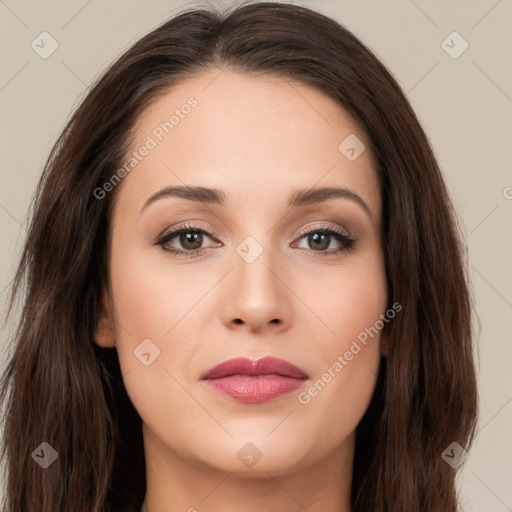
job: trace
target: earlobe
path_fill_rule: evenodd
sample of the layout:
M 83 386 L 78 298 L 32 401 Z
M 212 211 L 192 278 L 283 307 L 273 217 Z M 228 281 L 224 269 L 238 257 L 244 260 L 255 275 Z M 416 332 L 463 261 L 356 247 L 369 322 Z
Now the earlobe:
M 111 348 L 116 346 L 116 341 L 115 328 L 112 314 L 109 305 L 108 298 L 105 293 L 104 293 L 96 327 L 95 326 L 94 339 L 95 343 L 101 347 L 106 348 Z

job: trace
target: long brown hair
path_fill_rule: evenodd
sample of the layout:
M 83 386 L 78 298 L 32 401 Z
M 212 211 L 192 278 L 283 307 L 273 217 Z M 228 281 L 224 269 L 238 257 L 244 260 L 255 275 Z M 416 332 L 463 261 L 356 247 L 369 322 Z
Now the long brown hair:
M 125 392 L 115 349 L 100 349 L 93 341 L 103 284 L 108 282 L 107 260 L 113 193 L 99 200 L 94 193 L 114 175 L 124 160 L 138 116 L 151 101 L 178 82 L 202 69 L 229 67 L 242 73 L 259 72 L 312 86 L 339 103 L 365 131 L 377 161 L 383 201 L 383 240 L 390 304 L 397 302 L 404 307 L 391 324 L 389 357 L 381 360 L 380 374 L 370 407 L 357 428 L 351 499 L 353 512 L 453 512 L 457 509 L 456 472 L 441 455 L 453 441 L 468 450 L 474 438 L 477 413 L 477 395 L 473 351 L 472 314 L 463 247 L 449 195 L 427 137 L 399 85 L 381 61 L 346 28 L 320 13 L 295 5 L 266 2 L 233 6 L 224 12 L 200 8 L 182 12 L 140 39 L 100 77 L 68 122 L 50 154 L 32 204 L 30 225 L 11 293 L 9 315 L 19 300 L 21 313 L 0 391 L 0 402 L 5 406 L 3 451 L 8 474 L 5 505 L 11 512 L 139 512 L 145 493 L 145 467 L 140 418 Z M 58 460 L 43 471 L 31 454 L 45 441 L 58 453 Z

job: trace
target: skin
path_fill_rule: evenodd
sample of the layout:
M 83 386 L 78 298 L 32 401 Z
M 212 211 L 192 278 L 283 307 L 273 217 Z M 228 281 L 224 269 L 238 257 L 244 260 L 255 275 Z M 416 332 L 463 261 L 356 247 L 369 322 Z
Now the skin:
M 276 77 L 250 76 L 227 69 L 204 71 L 182 82 L 150 105 L 137 122 L 133 150 L 140 148 L 155 128 L 193 95 L 199 104 L 125 177 L 115 191 L 109 282 L 104 291 L 104 307 L 94 339 L 102 347 L 117 346 L 125 387 L 142 420 L 147 470 L 147 492 L 142 511 L 236 512 L 277 511 L 349 512 L 355 430 L 369 404 L 376 382 L 380 357 L 387 354 L 386 328 L 367 343 L 306 405 L 298 400 L 348 349 L 360 333 L 374 324 L 387 309 L 387 291 L 381 241 L 381 198 L 374 160 L 366 135 L 336 102 L 312 88 Z M 264 403 L 244 403 L 212 391 L 200 378 L 200 374 L 225 360 L 243 356 L 255 359 L 268 355 L 284 359 L 304 370 L 309 377 L 300 389 Z M 184 184 L 218 188 L 226 194 L 226 205 L 207 204 L 176 197 L 158 199 L 141 212 L 146 199 L 166 186 Z M 353 199 L 340 198 L 289 209 L 286 200 L 295 189 L 328 186 L 349 188 L 367 204 L 370 214 Z M 214 234 L 187 246 L 178 235 L 166 246 L 183 250 L 204 247 L 201 254 L 188 257 L 172 255 L 154 241 L 163 233 L 188 222 Z M 320 249 L 301 231 L 323 234 L 322 226 L 336 227 L 357 240 L 352 250 L 320 258 L 314 256 L 344 247 L 332 235 Z M 338 150 L 339 144 L 352 133 L 366 144 L 366 150 L 353 162 Z M 161 354 L 147 367 L 133 353 L 144 339 L 151 339 Z M 259 257 L 249 264 L 235 249 L 250 235 L 263 249 Z M 243 464 L 236 454 L 249 441 L 262 455 L 252 467 Z

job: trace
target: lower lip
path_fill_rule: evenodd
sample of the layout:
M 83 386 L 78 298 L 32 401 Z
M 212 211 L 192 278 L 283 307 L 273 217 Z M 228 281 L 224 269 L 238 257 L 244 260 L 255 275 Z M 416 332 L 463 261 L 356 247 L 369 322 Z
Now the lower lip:
M 268 401 L 295 390 L 299 388 L 303 384 L 305 379 L 301 379 L 276 375 L 246 376 L 238 375 L 206 380 L 208 386 L 215 391 L 225 395 L 228 395 L 237 400 L 248 403 L 258 403 Z

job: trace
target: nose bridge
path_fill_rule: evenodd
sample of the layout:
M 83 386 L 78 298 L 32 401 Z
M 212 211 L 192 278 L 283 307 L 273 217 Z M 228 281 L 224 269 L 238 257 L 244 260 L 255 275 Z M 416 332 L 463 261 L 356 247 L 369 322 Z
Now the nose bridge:
M 246 298 L 240 297 L 246 301 L 259 301 L 262 306 L 273 300 L 276 293 L 279 293 L 277 289 L 276 277 L 274 268 L 276 264 L 274 252 L 270 245 L 270 237 L 265 234 L 261 234 L 258 241 L 254 236 L 249 235 L 239 243 L 235 250 L 236 254 L 235 258 L 235 277 L 238 287 Z
M 232 278 L 234 283 L 227 301 L 225 321 L 248 324 L 251 329 L 258 329 L 270 322 L 274 324 L 282 324 L 287 321 L 287 308 L 289 304 L 286 298 L 286 288 L 281 281 L 279 274 L 279 264 L 271 247 L 271 237 L 262 229 L 260 234 L 255 236 L 250 235 L 243 239 L 235 248 L 233 259 L 233 268 Z

